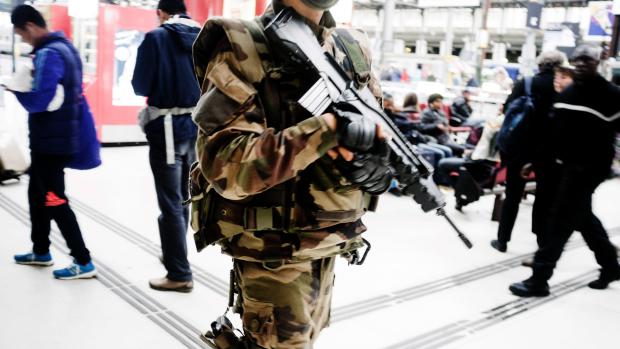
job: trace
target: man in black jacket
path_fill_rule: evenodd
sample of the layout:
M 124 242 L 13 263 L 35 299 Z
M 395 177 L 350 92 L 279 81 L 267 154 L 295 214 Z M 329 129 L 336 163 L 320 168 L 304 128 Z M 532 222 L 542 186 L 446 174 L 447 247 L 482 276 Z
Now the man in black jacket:
M 592 196 L 596 188 L 608 177 L 614 153 L 615 136 L 620 126 L 620 89 L 607 81 L 597 73 L 600 53 L 597 47 L 582 45 L 576 49 L 573 55 L 573 64 L 575 68 L 574 83 L 558 96 L 550 129 L 549 155 L 545 161 L 546 175 L 554 180 L 545 181 L 545 190 L 549 195 L 549 206 L 546 211 L 547 219 L 543 236 L 544 243 L 535 254 L 532 276 L 528 280 L 510 285 L 510 289 L 513 294 L 524 297 L 533 296 L 545 296 L 549 294 L 548 282 L 563 251 L 564 246 L 575 229 L 580 231 L 589 248 L 593 251 L 601 269 L 599 278 L 589 283 L 589 287 L 595 289 L 605 289 L 611 281 L 620 280 L 620 267 L 618 263 L 616 250 L 610 242 L 604 227 L 592 211 Z
M 467 89 L 463 89 L 462 96 L 456 98 L 453 102 L 450 108 L 451 115 L 450 120 L 450 126 L 471 126 L 467 122 L 473 111 L 473 110 L 470 104 L 471 91 Z
M 189 292 L 193 289 L 192 275 L 187 257 L 186 236 L 189 216 L 188 207 L 181 204 L 187 199 L 189 170 L 196 157 L 194 148 L 197 130 L 192 120 L 191 115 L 200 95 L 199 85 L 194 76 L 192 56 L 192 45 L 200 29 L 200 25 L 187 16 L 184 0 L 160 0 L 157 12 L 161 26 L 147 33 L 138 50 L 137 62 L 132 82 L 136 94 L 148 97 L 147 106 L 140 114 L 140 123 L 145 132 L 150 146 L 149 159 L 154 178 L 156 191 L 161 214 L 158 218 L 164 265 L 168 273 L 166 277 L 149 281 L 151 288 L 159 290 Z
M 507 154 L 502 154 L 502 162 L 507 166 L 506 190 L 504 203 L 502 209 L 498 228 L 497 239 L 491 241 L 491 246 L 501 252 L 506 251 L 518 213 L 526 182 L 521 175 L 522 167 L 528 163 L 535 163 L 537 184 L 544 179 L 543 166 L 536 166 L 540 164 L 539 154 L 541 154 L 542 145 L 549 135 L 549 112 L 557 94 L 554 89 L 554 69 L 566 62 L 566 56 L 558 51 L 549 51 L 541 54 L 537 59 L 539 71 L 532 79 L 531 91 L 534 103 L 534 113 L 530 119 L 528 142 L 523 144 L 522 152 L 517 156 L 511 156 Z M 540 206 L 545 204 L 546 200 L 537 192 L 533 216 L 532 230 L 538 237 L 542 236 L 540 232 L 540 223 L 544 218 L 538 214 Z M 504 111 L 516 99 L 525 95 L 525 83 L 522 78 L 515 85 L 511 94 L 504 104 Z M 539 237 L 538 242 L 542 242 Z

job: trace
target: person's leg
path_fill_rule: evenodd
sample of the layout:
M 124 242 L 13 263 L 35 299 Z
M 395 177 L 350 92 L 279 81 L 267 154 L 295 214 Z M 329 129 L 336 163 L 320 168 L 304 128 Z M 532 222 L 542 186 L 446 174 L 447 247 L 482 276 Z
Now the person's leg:
M 45 194 L 45 209 L 47 213 L 56 223 L 67 244 L 76 263 L 83 266 L 88 264 L 91 260 L 90 253 L 85 244 L 81 231 L 74 213 L 69 205 L 69 201 L 65 193 L 65 185 L 64 170 L 66 163 L 70 160 L 70 156 L 63 156 L 45 155 L 42 168 L 44 173 L 41 177 L 44 186 Z
M 548 198 L 551 206 L 548 211 L 547 223 L 543 231 L 544 242 L 537 251 L 534 258 L 532 276 L 526 280 L 512 284 L 509 288 L 513 294 L 524 297 L 549 295 L 548 280 L 552 277 L 554 269 L 563 252 L 566 243 L 577 226 L 582 226 L 584 217 L 584 210 L 587 210 L 587 202 L 592 193 L 583 184 L 583 178 L 569 169 L 562 167 L 554 175 L 554 181 L 547 182 L 554 187 L 548 192 L 554 194 Z
M 513 228 L 518 214 L 520 203 L 522 198 L 525 185 L 525 180 L 520 176 L 521 168 L 521 164 L 509 164 L 507 167 L 507 172 L 505 198 L 502 209 L 498 228 L 497 239 L 500 244 L 506 244 L 510 241 Z
M 552 277 L 554 269 L 563 252 L 565 244 L 576 229 L 583 226 L 591 211 L 591 200 L 593 189 L 585 179 L 582 172 L 563 165 L 557 173 L 555 188 L 552 189 L 553 196 L 549 201 L 551 205 L 548 211 L 547 223 L 544 231 L 545 243 L 535 254 L 532 279 L 538 283 L 545 283 Z
M 243 313 L 242 318 L 244 332 L 254 340 L 260 347 L 279 349 L 302 349 L 310 347 L 317 338 L 321 330 L 328 325 L 331 304 L 335 257 L 311 261 L 284 265 L 276 268 L 267 268 L 260 263 L 247 262 L 235 260 L 237 280 L 241 291 Z
M 45 173 L 41 163 L 43 160 L 38 155 L 33 153 L 31 156 L 31 166 L 29 172 L 28 198 L 31 224 L 31 239 L 33 243 L 33 253 L 37 255 L 45 255 L 49 253 L 50 241 L 49 237 L 50 231 L 50 224 L 51 218 L 45 210 L 45 199 L 46 193 L 42 177 Z
M 158 203 L 161 212 L 158 221 L 163 257 L 163 263 L 168 273 L 167 276 L 168 280 L 183 282 L 192 280 L 192 276 L 189 263 L 187 259 L 187 246 L 186 242 L 187 220 L 184 216 L 185 209 L 182 204 L 185 196 L 182 192 L 183 157 L 179 151 L 182 147 L 179 143 L 175 144 L 175 164 L 166 164 L 166 150 L 163 142 L 149 140 L 149 158 L 154 180 Z
M 594 253 L 597 262 L 601 267 L 601 275 L 600 280 L 604 283 L 597 287 L 589 286 L 595 288 L 606 288 L 608 283 L 615 280 L 620 279 L 620 265 L 618 262 L 618 254 L 615 246 L 610 242 L 608 234 L 600 221 L 592 211 L 591 202 L 591 194 L 584 213 L 585 217 L 581 226 L 576 229 L 582 233 L 582 235 L 588 246 Z M 600 181 L 592 181 L 592 185 L 595 189 Z
M 445 158 L 449 158 L 454 157 L 454 154 L 451 148 L 447 146 L 437 143 L 428 143 L 428 145 L 443 152 Z
M 550 175 L 548 171 L 543 164 L 535 165 L 536 181 L 536 191 L 532 211 L 532 232 L 536 235 L 538 247 L 540 248 L 544 242 L 545 223 L 548 217 L 548 210 L 551 204 L 549 199 L 554 195 L 549 190 L 554 187 L 552 183 L 548 183 L 547 181 Z
M 430 162 L 433 167 L 437 168 L 437 167 L 439 163 L 444 157 L 444 153 L 440 150 L 426 144 L 421 143 L 417 145 L 418 148 L 421 155 Z M 430 161 L 432 159 L 435 161 Z M 428 156 L 424 156 L 427 155 L 428 153 Z
M 584 226 L 578 229 L 582 234 L 589 248 L 593 251 L 598 264 L 601 266 L 601 270 L 610 274 L 620 274 L 620 266 L 618 262 L 618 255 L 615 246 L 610 242 L 608 234 L 600 221 L 593 212 L 590 209 L 584 222 Z

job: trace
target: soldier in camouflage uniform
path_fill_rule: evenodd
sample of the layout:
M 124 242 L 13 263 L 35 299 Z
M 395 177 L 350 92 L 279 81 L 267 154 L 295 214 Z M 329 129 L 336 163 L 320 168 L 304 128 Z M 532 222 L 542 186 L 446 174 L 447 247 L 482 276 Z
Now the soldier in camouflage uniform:
M 359 218 L 376 202 L 376 198 L 364 192 L 335 167 L 335 161 L 350 157 L 350 153 L 340 147 L 337 120 L 333 114 L 312 116 L 296 102 L 313 85 L 314 79 L 279 65 L 261 31 L 279 11 L 288 6 L 304 16 L 326 52 L 331 53 L 357 83 L 368 85 L 379 100 L 382 95 L 377 81 L 370 72 L 370 55 L 365 35 L 355 30 L 335 30 L 335 22 L 327 10 L 338 0 L 275 0 L 262 16 L 251 22 L 218 18 L 207 21 L 194 45 L 194 59 L 197 78 L 202 87 L 202 96 L 194 113 L 194 120 L 199 127 L 197 146 L 199 164 L 192 172 L 192 225 L 198 246 L 216 243 L 234 260 L 235 288 L 239 294 L 237 311 L 241 313 L 246 344 L 236 346 L 222 339 L 216 341 L 218 348 L 239 347 L 274 348 L 309 348 L 329 322 L 335 259 L 338 255 L 349 256 L 364 245 L 361 235 L 366 229 Z M 352 49 L 363 62 L 350 59 Z

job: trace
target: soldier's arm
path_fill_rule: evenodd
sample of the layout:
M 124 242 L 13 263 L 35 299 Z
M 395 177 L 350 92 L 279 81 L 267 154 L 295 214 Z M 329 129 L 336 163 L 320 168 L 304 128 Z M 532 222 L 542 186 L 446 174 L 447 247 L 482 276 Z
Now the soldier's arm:
M 253 86 L 244 82 L 235 66 L 237 64 L 229 53 L 223 52 L 210 62 L 206 75 L 207 81 L 203 82 L 206 92 L 201 99 L 194 115 L 194 120 L 200 128 L 202 141 L 198 142 L 197 149 L 202 173 L 211 186 L 222 196 L 231 200 L 238 200 L 257 194 L 292 178 L 337 145 L 337 140 L 333 116 L 315 116 L 278 132 L 267 127 L 264 114 Z

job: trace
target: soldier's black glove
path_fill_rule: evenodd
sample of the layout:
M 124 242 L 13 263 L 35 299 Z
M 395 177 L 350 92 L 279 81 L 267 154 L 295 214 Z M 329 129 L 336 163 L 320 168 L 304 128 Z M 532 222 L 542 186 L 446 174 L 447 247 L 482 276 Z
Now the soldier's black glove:
M 346 161 L 340 158 L 336 163 L 341 173 L 353 184 L 359 186 L 361 190 L 373 195 L 380 195 L 389 189 L 392 180 L 394 176 L 394 172 L 389 165 L 390 150 L 385 142 L 380 142 L 370 151 L 356 153 L 352 161 Z
M 333 104 L 332 110 L 338 117 L 338 127 L 337 132 L 339 136 L 339 144 L 353 151 L 359 151 L 364 152 L 369 150 L 375 145 L 377 125 L 368 118 L 363 116 L 355 107 L 345 102 Z
M 431 177 L 427 178 L 420 177 L 418 181 L 404 188 L 403 192 L 408 195 L 413 195 L 414 200 L 421 205 L 424 212 L 427 212 L 444 206 L 445 204 L 444 196 L 434 182 Z

